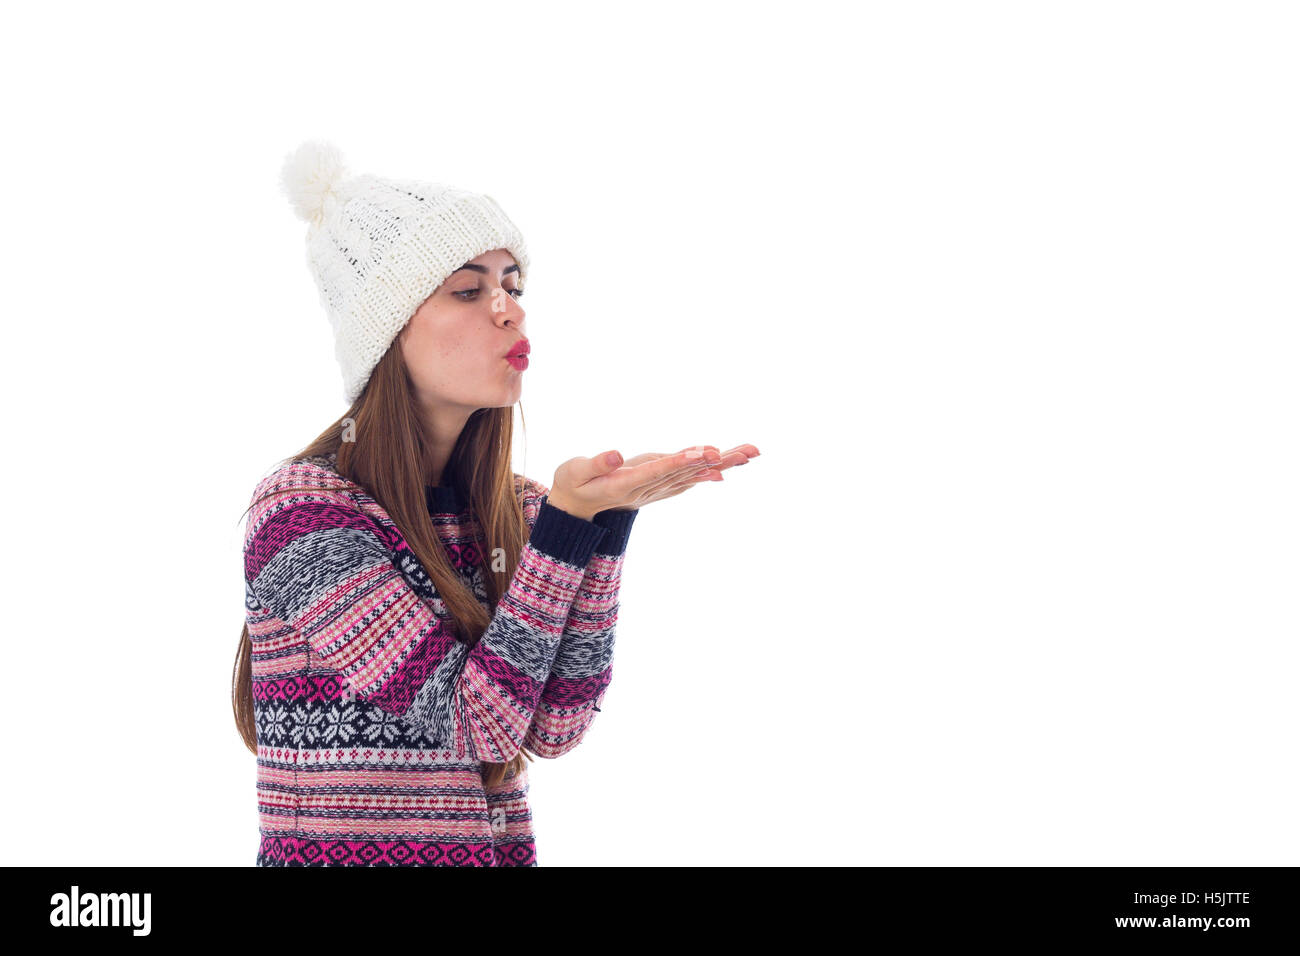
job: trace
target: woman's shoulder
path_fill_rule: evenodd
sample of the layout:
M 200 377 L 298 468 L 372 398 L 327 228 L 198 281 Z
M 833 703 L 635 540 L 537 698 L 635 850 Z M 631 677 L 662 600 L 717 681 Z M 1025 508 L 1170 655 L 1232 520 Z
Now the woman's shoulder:
M 258 481 L 248 510 L 244 541 L 245 554 L 253 556 L 248 559 L 256 565 L 257 557 L 276 553 L 290 542 L 312 533 L 335 530 L 360 531 L 384 537 L 383 525 L 364 508 L 356 485 L 338 473 L 332 456 L 296 456 L 278 462 L 270 472 Z
M 250 502 L 250 523 L 257 523 L 274 513 L 292 507 L 300 511 L 305 507 L 314 509 L 322 505 L 332 505 L 365 512 L 361 505 L 364 490 L 337 472 L 335 453 L 325 455 L 295 456 L 280 461 L 256 483 Z
M 517 493 L 540 497 L 549 493 L 549 487 L 534 479 L 518 473 L 514 473 L 514 480 Z
M 281 460 L 272 470 L 257 482 L 254 498 L 260 497 L 263 493 L 298 487 L 317 489 L 323 492 L 343 492 L 348 493 L 358 490 L 356 485 L 338 472 L 335 452 L 324 455 L 306 456 L 296 456 Z
M 541 482 L 518 473 L 514 473 L 514 478 L 516 493 L 522 500 L 539 499 L 550 493 L 550 488 Z
M 549 487 L 538 481 L 518 473 L 514 473 L 515 491 L 527 522 L 531 526 L 535 521 L 543 499 L 550 491 Z

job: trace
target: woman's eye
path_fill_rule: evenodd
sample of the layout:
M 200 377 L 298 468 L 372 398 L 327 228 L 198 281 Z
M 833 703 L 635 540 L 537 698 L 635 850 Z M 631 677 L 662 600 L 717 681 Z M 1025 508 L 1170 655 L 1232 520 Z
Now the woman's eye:
M 478 294 L 479 290 L 474 289 L 452 293 L 467 301 Z M 522 289 L 514 289 L 506 291 L 517 298 L 521 298 L 524 293 Z

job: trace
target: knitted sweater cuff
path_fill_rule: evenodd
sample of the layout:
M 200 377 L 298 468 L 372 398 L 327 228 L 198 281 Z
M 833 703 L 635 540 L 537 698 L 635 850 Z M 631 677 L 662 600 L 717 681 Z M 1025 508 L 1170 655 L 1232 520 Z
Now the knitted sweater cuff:
M 601 554 L 617 556 L 625 553 L 631 529 L 640 509 L 611 509 L 596 513 L 591 521 L 608 532 L 607 536 L 597 549 Z
M 547 499 L 543 498 L 530 535 L 529 544 L 536 549 L 556 559 L 581 568 L 586 566 L 608 533 L 606 529 L 551 505 Z

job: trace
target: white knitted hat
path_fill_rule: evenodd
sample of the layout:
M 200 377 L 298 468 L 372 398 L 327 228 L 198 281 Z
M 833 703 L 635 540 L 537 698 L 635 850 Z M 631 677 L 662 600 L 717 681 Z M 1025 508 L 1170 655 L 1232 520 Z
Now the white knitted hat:
M 491 197 L 436 183 L 388 179 L 366 174 L 352 176 L 346 169 L 339 149 L 327 141 L 306 141 L 285 159 L 280 182 L 298 217 L 308 222 L 307 260 L 335 335 L 335 351 L 343 373 L 345 400 L 350 404 L 360 395 L 376 364 L 414 313 L 454 270 L 487 251 L 505 247 L 519 264 L 519 286 L 522 290 L 528 271 L 528 253 L 521 234 Z

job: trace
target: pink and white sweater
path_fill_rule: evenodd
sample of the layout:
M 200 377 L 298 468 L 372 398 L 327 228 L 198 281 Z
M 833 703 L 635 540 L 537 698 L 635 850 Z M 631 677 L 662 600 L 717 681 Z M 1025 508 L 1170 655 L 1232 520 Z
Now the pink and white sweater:
M 558 757 L 581 743 L 610 684 L 622 563 L 635 511 L 606 511 L 587 521 L 549 505 L 546 486 L 515 474 L 515 486 L 530 533 L 514 576 L 473 649 L 456 639 L 444 603 L 392 520 L 363 488 L 338 474 L 333 455 L 290 461 L 259 482 L 252 498 L 306 484 L 318 491 L 281 491 L 250 509 L 244 545 L 247 624 L 252 643 L 252 680 L 258 746 L 257 783 L 260 837 L 256 865 L 400 865 L 537 866 L 526 770 L 493 788 L 485 787 L 478 761 L 506 762 L 523 747 L 542 759 Z M 431 521 L 452 563 L 489 611 L 480 562 L 487 560 L 481 527 L 453 487 L 426 488 Z

